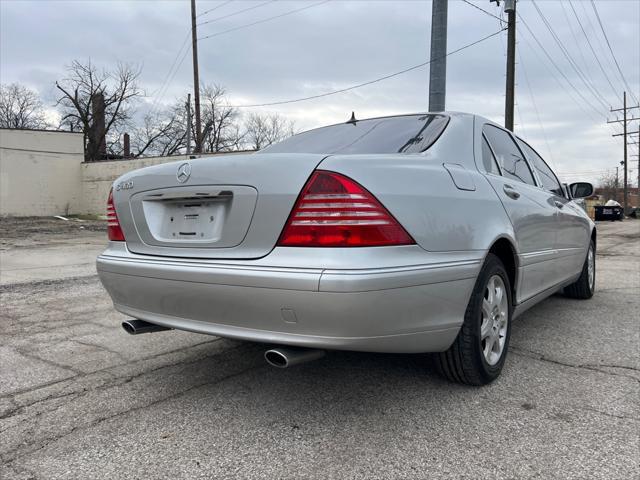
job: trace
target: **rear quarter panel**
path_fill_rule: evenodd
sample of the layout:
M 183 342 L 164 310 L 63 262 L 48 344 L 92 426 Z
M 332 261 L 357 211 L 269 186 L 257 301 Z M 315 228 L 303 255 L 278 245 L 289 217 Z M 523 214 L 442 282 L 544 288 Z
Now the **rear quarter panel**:
M 428 251 L 439 252 L 488 250 L 496 239 L 502 237 L 513 238 L 512 226 L 496 194 L 484 176 L 477 170 L 474 160 L 474 117 L 470 115 L 453 116 L 449 125 L 438 141 L 428 150 L 421 154 L 365 155 L 332 156 L 325 159 L 318 168 L 338 172 L 351 177 L 373 193 L 404 227 L 422 248 Z M 459 190 L 444 164 L 457 164 L 467 170 L 475 190 Z

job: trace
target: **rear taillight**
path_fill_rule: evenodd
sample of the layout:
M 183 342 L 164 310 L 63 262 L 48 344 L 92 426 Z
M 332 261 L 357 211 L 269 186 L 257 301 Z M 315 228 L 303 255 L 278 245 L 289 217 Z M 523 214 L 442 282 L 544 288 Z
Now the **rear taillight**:
M 126 241 L 118 219 L 115 208 L 113 200 L 113 192 L 114 191 L 110 190 L 108 198 L 107 211 L 107 225 L 108 237 L 110 241 Z
M 305 186 L 294 207 L 277 244 L 283 246 L 310 247 L 356 247 L 399 245 L 415 244 L 414 240 L 370 192 L 354 181 L 340 174 L 333 172 L 316 170 Z

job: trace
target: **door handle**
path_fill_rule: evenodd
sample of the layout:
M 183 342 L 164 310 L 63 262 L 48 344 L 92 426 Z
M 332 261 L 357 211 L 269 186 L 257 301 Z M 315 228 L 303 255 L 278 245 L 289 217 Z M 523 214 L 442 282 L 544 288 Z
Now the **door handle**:
M 504 185 L 503 188 L 504 193 L 508 196 L 513 199 L 517 199 L 521 196 L 520 195 L 514 188 L 509 185 Z
M 562 202 L 555 200 L 554 200 L 554 203 L 557 208 L 561 209 L 565 206 L 564 205 Z

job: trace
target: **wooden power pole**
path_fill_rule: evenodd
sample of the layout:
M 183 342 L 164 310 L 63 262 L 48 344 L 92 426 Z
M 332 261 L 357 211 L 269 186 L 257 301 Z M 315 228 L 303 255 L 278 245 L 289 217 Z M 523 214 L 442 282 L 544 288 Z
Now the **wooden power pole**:
M 613 137 L 623 136 L 623 210 L 626 215 L 628 206 L 628 147 L 627 136 L 634 132 L 629 132 L 628 127 L 628 122 L 635 120 L 640 120 L 640 117 L 634 118 L 628 118 L 627 112 L 628 110 L 640 108 L 640 106 L 635 106 L 627 107 L 627 101 L 626 90 L 623 94 L 623 108 L 619 109 L 611 109 L 610 112 L 623 112 L 623 120 L 618 120 L 608 121 L 607 123 L 623 123 L 623 133 L 619 134 L 614 134 Z
M 506 77 L 505 121 L 505 127 L 512 132 L 514 129 L 514 113 L 515 91 L 515 76 L 516 22 L 516 0 L 505 0 L 505 4 L 504 9 L 508 16 L 507 60 Z
M 196 122 L 195 141 L 195 153 L 201 153 L 202 134 L 201 127 L 200 102 L 199 75 L 198 62 L 197 39 L 196 10 L 195 0 L 191 0 L 191 12 L 192 34 L 193 75 L 194 77 L 194 97 Z
M 434 112 L 445 111 L 446 87 L 447 39 L 447 28 L 448 0 L 433 0 L 432 7 L 432 15 L 431 36 L 430 55 L 429 106 L 429 111 Z

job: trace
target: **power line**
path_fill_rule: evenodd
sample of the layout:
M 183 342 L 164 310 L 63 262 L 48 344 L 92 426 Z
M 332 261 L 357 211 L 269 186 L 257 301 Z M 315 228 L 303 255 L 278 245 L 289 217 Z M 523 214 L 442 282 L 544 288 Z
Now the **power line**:
M 332 0 L 323 0 L 323 1 L 310 5 L 296 9 L 277 15 L 236 27 L 216 33 L 202 37 L 198 39 L 199 41 L 219 36 L 230 32 L 264 23 L 269 21 L 287 16 L 327 3 Z
M 532 30 L 522 16 L 518 12 L 518 16 L 520 20 L 525 26 L 528 31 L 539 47 L 548 59 L 558 72 L 582 100 L 589 106 L 599 115 L 606 118 L 606 115 L 604 114 L 597 108 L 579 91 L 553 59 Z M 532 51 L 536 51 L 533 48 Z M 581 104 L 577 102 L 579 105 Z
M 181 47 L 173 61 L 171 66 L 159 91 L 159 95 L 154 102 L 151 112 L 156 111 L 159 105 L 176 75 L 187 56 L 190 50 L 188 47 L 184 49 L 185 45 L 188 45 L 188 40 L 191 32 L 190 28 Z M 311 5 L 270 18 L 254 23 L 262 23 L 272 19 L 278 18 L 287 15 L 324 3 L 332 0 L 325 0 L 321 2 Z M 245 27 L 245 25 L 212 35 L 210 36 L 215 36 Z M 259 6 L 277 1 L 278 0 L 270 0 L 269 2 L 265 2 Z M 180 58 L 179 62 L 177 63 L 178 58 Z M 252 7 L 257 9 L 257 6 Z
M 268 4 L 277 1 L 275 0 L 269 0 L 262 3 L 246 8 L 240 10 L 229 14 L 202 22 L 197 24 L 197 26 L 213 23 L 217 21 L 232 17 L 248 11 L 256 9 Z
M 569 17 L 564 1 L 561 1 L 560 3 L 562 10 L 566 23 L 569 27 L 576 49 L 580 55 L 580 57 L 582 60 L 582 65 L 586 67 L 589 65 L 583 53 L 583 49 L 581 45 L 575 32 Z
M 591 40 L 597 44 L 599 54 L 604 54 L 600 56 L 606 64 L 606 69 L 611 72 L 615 69 L 615 67 L 605 45 L 601 35 L 597 34 L 597 30 L 591 20 L 591 16 L 592 10 L 587 8 L 587 1 L 579 1 L 578 4 L 579 4 L 587 24 Z M 622 91 L 625 89 L 624 85 L 619 77 L 616 74 L 615 79 L 620 82 L 620 87 L 616 89 L 617 92 Z
M 547 29 L 565 57 L 569 62 L 570 65 L 595 99 L 600 102 L 604 109 L 607 110 L 609 106 L 604 98 L 594 86 L 593 84 L 582 71 L 570 54 L 556 33 L 551 24 L 543 13 L 535 0 L 531 0 L 537 12 L 541 18 Z
M 606 72 L 595 51 L 590 40 L 576 11 L 571 0 L 569 0 L 569 4 L 580 27 L 591 51 L 592 52 L 597 63 L 615 95 L 620 101 L 621 99 L 616 89 L 613 85 Z
M 431 61 L 427 61 L 388 75 L 344 88 L 306 97 L 259 104 L 239 105 L 232 105 L 231 108 L 249 108 L 271 106 L 295 103 L 329 96 L 353 90 L 401 75 L 425 66 L 431 63 Z M 501 33 L 504 29 L 504 28 L 500 30 L 471 43 L 450 52 L 444 56 L 447 57 L 487 40 Z
M 189 28 L 181 46 L 173 60 L 171 65 L 160 87 L 154 96 L 156 97 L 151 108 L 151 113 L 153 113 L 157 110 L 167 91 L 189 52 L 188 41 L 192 30 Z M 200 17 L 216 10 L 224 6 L 234 0 L 229 0 L 196 16 Z M 251 8 L 256 8 L 259 6 L 276 1 L 277 0 L 271 0 L 264 3 Z M 219 17 L 221 18 L 211 20 L 213 21 L 226 17 Z M 234 15 L 237 14 L 242 12 L 235 12 Z M 186 51 L 185 46 L 187 46 Z
M 506 24 L 505 20 L 480 7 L 467 0 L 461 0 L 465 3 L 486 14 L 487 15 L 499 20 L 501 22 Z
M 545 55 L 548 60 L 572 89 L 584 102 L 581 102 L 575 98 L 571 90 L 567 89 L 562 83 L 556 74 L 543 62 L 543 64 L 547 70 L 558 84 L 574 102 L 590 119 L 596 123 L 600 123 L 600 120 L 596 119 L 590 111 L 585 108 L 584 104 L 588 105 L 595 110 L 598 115 L 606 117 L 590 103 L 568 78 L 553 59 L 535 35 L 532 30 L 522 16 L 518 15 L 520 20 L 524 25 L 531 36 L 536 42 L 539 48 Z M 534 48 L 524 35 L 520 37 L 526 42 L 529 47 L 527 51 L 532 51 L 540 60 L 541 58 L 538 53 L 538 49 Z M 615 129 L 610 125 L 607 126 L 615 133 Z
M 543 125 L 531 86 L 529 80 L 522 57 L 518 49 L 518 57 L 520 65 L 520 69 L 523 73 L 525 80 L 534 109 L 537 118 L 538 124 L 542 130 L 543 136 L 547 150 L 549 154 L 549 157 L 555 169 L 556 167 L 555 161 L 549 144 L 546 132 Z
M 197 15 L 196 18 L 198 18 L 208 14 L 209 13 L 219 9 L 228 4 L 232 2 L 234 0 L 228 0 L 216 6 Z
M 188 46 L 185 51 L 179 64 L 175 65 L 183 50 L 188 44 L 188 40 L 191 33 L 191 29 L 189 29 L 180 48 L 175 56 L 170 68 L 156 94 L 155 93 L 156 98 L 152 106 L 151 113 L 155 112 L 159 104 L 164 97 L 172 80 L 182 64 L 189 50 Z
M 627 89 L 636 103 L 640 103 L 638 99 L 633 92 L 626 79 L 622 71 L 615 55 L 612 48 L 602 22 L 595 4 L 594 0 L 591 0 L 591 4 L 595 14 L 604 37 L 609 50 L 614 61 L 617 69 Z

